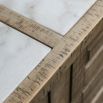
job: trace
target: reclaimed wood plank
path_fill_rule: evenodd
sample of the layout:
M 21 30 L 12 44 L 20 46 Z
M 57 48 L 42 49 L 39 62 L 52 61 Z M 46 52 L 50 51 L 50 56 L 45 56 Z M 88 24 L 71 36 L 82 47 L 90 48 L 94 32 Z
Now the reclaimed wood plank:
M 102 81 L 103 75 L 103 67 L 102 65 L 93 79 L 92 79 L 88 85 L 84 88 L 83 93 L 83 103 L 89 103 L 93 102 L 93 100 L 100 89 L 103 85 L 103 79 Z
M 43 26 L 32 20 L 21 15 L 17 13 L 12 10 L 9 9 L 2 5 L 0 5 L 0 21 L 4 22 L 3 23 L 7 24 L 12 27 L 20 31 L 33 38 L 36 39 L 41 42 L 45 44 L 46 45 L 47 45 L 52 48 L 59 42 L 60 39 L 61 41 L 62 36 L 61 36 L 57 33 Z
M 99 70 L 99 69 L 103 63 L 103 46 L 101 46 L 101 47 L 94 56 L 88 63 L 85 68 L 85 85 L 86 85 L 90 82 L 93 77 L 94 79 L 94 77 Z M 97 70 L 97 68 L 98 68 L 98 69 Z

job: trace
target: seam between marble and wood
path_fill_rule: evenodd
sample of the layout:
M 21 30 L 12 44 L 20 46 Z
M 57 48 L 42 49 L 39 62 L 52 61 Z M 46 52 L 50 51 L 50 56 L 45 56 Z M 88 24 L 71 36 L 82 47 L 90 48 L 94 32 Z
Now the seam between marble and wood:
M 14 28 L 31 37 L 37 40 L 38 40 L 38 41 L 43 43 L 51 48 L 53 48 L 58 42 L 58 41 L 62 39 L 62 36 L 58 33 L 50 29 L 39 24 L 33 20 L 32 20 L 21 15 L 10 9 L 9 9 L 6 7 L 2 5 L 0 5 L 0 21 L 12 27 L 13 28 Z
M 37 36 L 33 37 L 35 38 L 40 41 L 41 41 L 46 44 L 47 44 L 51 47 L 53 47 L 52 51 L 51 51 L 45 59 L 28 75 L 25 79 L 16 89 L 5 101 L 4 103 L 12 103 L 10 102 L 17 103 L 27 103 L 31 102 L 34 97 L 36 98 L 39 93 L 45 86 L 47 87 L 45 91 L 51 90 L 50 89 L 50 80 L 52 80 L 54 75 L 58 72 L 61 67 L 68 61 L 68 65 L 71 65 L 76 58 L 83 50 L 91 40 L 93 40 L 96 35 L 102 31 L 103 25 L 103 0 L 98 0 L 95 4 L 81 19 L 64 37 L 59 36 L 57 33 L 50 31 L 53 34 L 50 34 L 45 32 L 41 33 L 40 31 L 36 31 L 30 32 L 31 31 L 25 29 L 25 27 L 24 25 L 24 29 L 20 30 L 30 36 L 31 36 L 33 35 L 31 34 L 36 32 Z M 18 25 L 15 23 L 17 19 L 15 19 L 17 15 L 21 17 L 19 18 L 23 18 L 21 16 L 17 14 L 15 17 L 15 18 L 12 18 L 15 13 L 13 12 L 9 11 L 12 13 L 14 13 L 11 17 L 12 19 L 10 20 L 6 17 L 7 15 L 8 14 L 4 12 L 9 12 L 8 9 L 6 9 L 7 11 L 0 13 L 0 15 L 2 14 L 2 17 L 0 16 L 0 20 L 5 23 L 9 25 L 10 25 L 18 30 L 20 29 L 19 25 Z M 29 25 L 28 28 L 32 23 L 29 24 L 29 20 L 25 18 L 27 21 Z M 56 38 L 52 44 L 50 40 L 55 39 L 53 38 Z M 0 12 L 2 11 L 3 11 L 4 7 L 0 8 Z M 45 36 L 49 39 L 48 40 L 44 38 Z M 46 29 L 49 33 L 49 29 L 48 30 Z M 13 21 L 11 20 L 13 19 Z M 43 28 L 45 28 L 44 26 Z M 31 23 L 31 20 L 30 21 Z M 41 29 L 41 26 L 40 27 Z M 30 34 L 32 35 L 29 35 Z

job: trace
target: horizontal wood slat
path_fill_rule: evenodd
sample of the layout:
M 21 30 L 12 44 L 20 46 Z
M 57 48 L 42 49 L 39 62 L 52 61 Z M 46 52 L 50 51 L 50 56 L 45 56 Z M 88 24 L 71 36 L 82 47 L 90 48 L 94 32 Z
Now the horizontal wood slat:
M 103 75 L 103 67 L 102 65 L 95 76 L 85 88 L 83 91 L 83 103 L 92 103 L 93 100 L 100 89 L 102 86 L 103 88 L 103 79 L 102 81 Z
M 103 44 L 101 47 L 94 56 L 89 62 L 86 66 L 85 69 L 85 84 L 89 84 L 88 83 L 94 76 L 94 74 L 95 76 L 97 72 L 101 66 L 102 64 L 103 66 Z
M 102 103 L 103 101 L 103 86 L 102 86 L 94 98 L 91 103 Z

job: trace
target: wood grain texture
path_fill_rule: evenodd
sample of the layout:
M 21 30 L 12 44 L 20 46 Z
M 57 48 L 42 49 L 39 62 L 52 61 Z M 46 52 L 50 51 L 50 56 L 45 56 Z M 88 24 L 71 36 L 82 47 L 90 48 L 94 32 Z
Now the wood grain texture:
M 99 48 L 100 50 L 100 48 L 103 44 L 103 32 L 99 34 L 95 37 L 95 38 L 90 44 L 89 46 L 88 44 L 87 50 L 91 53 L 89 54 L 90 58 L 88 59 L 91 59 L 95 54 L 98 50 Z
M 82 99 L 82 94 L 81 96 L 84 87 L 85 75 L 85 66 L 87 62 L 88 58 L 87 60 L 87 50 L 86 49 L 82 51 L 82 52 L 77 58 L 74 62 L 73 64 L 73 68 L 71 69 L 73 69 L 72 74 L 72 98 L 71 102 L 73 103 L 77 102 L 75 103 L 81 103 Z
M 47 45 L 52 48 L 59 42 L 60 39 L 61 41 L 62 36 L 61 36 L 57 33 L 41 25 L 36 22 L 21 15 L 9 9 L 2 5 L 0 5 L 0 21 L 4 22 L 4 23 L 9 25 L 14 28 L 20 31 L 33 38 L 38 40 L 46 45 Z
M 102 86 L 92 101 L 92 103 L 102 103 L 103 101 L 103 86 Z
M 99 70 L 100 68 L 103 64 L 103 45 L 102 45 L 97 52 L 89 62 L 86 66 L 85 69 L 85 85 L 86 85 L 90 82 L 93 77 L 94 79 L 94 77 Z
M 103 30 L 103 0 L 98 0 L 95 4 L 81 19 L 63 38 L 59 37 L 53 32 L 50 34 L 43 32 L 42 37 L 38 29 L 32 32 L 30 26 L 32 21 L 27 19 L 28 23 L 27 22 L 23 23 L 26 25 L 29 24 L 30 29 L 28 26 L 27 26 L 26 30 L 24 25 L 24 29 L 20 30 L 20 28 L 15 22 L 19 19 L 13 18 L 14 12 L 8 11 L 10 17 L 8 17 L 13 19 L 10 21 L 6 18 L 7 14 L 6 10 L 8 9 L 2 9 L 4 8 L 0 7 L 0 11 L 2 15 L 0 16 L 0 20 L 1 20 L 9 25 L 14 26 L 12 25 L 16 26 L 13 28 L 16 28 L 23 32 L 25 32 L 25 34 L 31 34 L 30 37 L 35 31 L 36 36 L 34 37 L 47 45 L 48 44 L 49 46 L 54 47 L 50 53 L 48 55 L 27 77 L 15 90 L 5 101 L 4 103 L 37 103 L 38 99 L 40 96 L 43 97 L 44 103 L 47 99 L 47 97 L 45 100 L 45 95 L 46 97 L 50 90 L 52 94 L 52 90 L 54 89 L 54 91 L 56 87 L 53 87 L 56 84 L 54 83 L 58 83 L 57 81 L 58 73 L 60 73 L 60 71 L 69 70 L 66 68 L 68 68 L 74 63 L 77 58 L 94 38 Z M 58 102 L 60 100 L 58 99 L 61 95 L 59 95 L 57 99 Z M 58 89 L 58 91 L 61 94 L 61 90 Z M 54 40 L 51 42 L 52 38 Z M 19 14 L 20 18 L 22 17 Z M 54 39 L 54 37 L 57 38 L 57 39 Z M 64 88 L 64 86 L 60 87 L 63 88 Z M 61 39 L 58 40 L 58 37 L 59 38 Z M 52 98 L 54 98 L 53 95 Z M 30 21 L 30 25 L 29 23 Z
M 85 88 L 84 87 L 83 94 L 83 101 L 84 99 L 83 103 L 96 103 L 92 101 L 94 100 L 92 99 L 95 99 L 95 97 L 98 93 L 98 92 L 103 86 L 103 79 L 102 81 L 103 75 L 103 66 L 101 67 L 100 68 L 95 76 Z M 102 94 L 102 96 L 103 96 L 103 95 Z
M 59 72 L 63 75 L 60 75 L 60 79 L 51 87 L 51 103 L 69 103 L 69 93 L 70 81 L 69 83 L 70 77 L 70 70 L 68 67 L 68 70 L 63 70 L 65 71 Z

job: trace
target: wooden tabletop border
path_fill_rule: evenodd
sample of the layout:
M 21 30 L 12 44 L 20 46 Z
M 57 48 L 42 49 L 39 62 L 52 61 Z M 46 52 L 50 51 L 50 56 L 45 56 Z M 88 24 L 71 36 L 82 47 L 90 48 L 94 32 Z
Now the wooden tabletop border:
M 8 7 L 6 7 L 2 5 L 0 5 L 0 21 L 16 29 L 29 36 L 39 41 L 52 48 L 57 44 L 60 39 L 61 41 L 62 36 L 58 33 L 48 28 L 43 26 L 36 22 L 28 18 L 23 16 L 12 10 L 7 8 Z
M 49 32 L 53 32 L 50 34 L 45 32 L 41 33 L 41 30 L 38 30 L 32 31 L 37 33 L 34 33 L 39 35 L 33 37 L 46 44 L 48 43 L 50 47 L 53 47 L 52 51 L 47 55 L 47 56 L 25 79 L 15 90 L 4 102 L 5 103 L 31 103 L 32 99 L 37 96 L 37 95 L 45 86 L 49 87 L 46 89 L 50 89 L 50 80 L 52 80 L 53 76 L 58 72 L 63 65 L 68 61 L 68 65 L 71 65 L 76 58 L 82 51 L 90 41 L 94 39 L 96 35 L 97 34 L 101 32 L 103 27 L 103 0 L 97 0 L 97 1 L 93 7 L 88 11 L 74 27 L 63 37 L 61 37 L 56 33 L 44 27 L 43 28 L 44 29 L 45 29 Z M 9 21 L 6 17 L 7 16 L 5 12 L 4 7 L 2 8 L 0 7 L 0 20 L 5 23 L 12 26 L 18 30 L 19 30 L 27 34 L 28 35 L 30 34 L 31 37 L 32 33 L 24 29 L 20 30 L 19 26 L 14 22 L 18 19 L 15 19 L 14 17 L 13 22 L 9 17 Z M 30 24 L 27 27 L 28 29 L 31 24 L 31 20 L 29 20 L 27 19 L 28 24 Z M 50 41 L 50 40 L 55 38 L 55 35 L 56 37 L 57 38 L 53 41 L 55 42 Z M 49 39 L 46 41 L 45 38 L 44 38 L 45 36 Z M 21 19 L 23 17 L 17 14 L 19 16 L 20 16 Z M 40 28 L 42 28 L 41 26 L 39 25 Z M 2 11 L 4 12 L 1 13 L 1 10 Z M 11 18 L 14 16 L 12 14 L 12 16 Z M 44 36 L 44 37 L 40 37 L 42 36 L 40 35 Z M 23 26 L 25 24 L 24 22 Z M 35 24 L 34 21 L 33 23 Z M 13 11 L 12 13 L 14 13 Z M 2 17 L 1 16 L 2 13 Z M 57 41 L 55 41 L 56 39 Z M 10 11 L 11 13 L 11 10 Z M 50 43 L 51 42 L 53 43 Z

